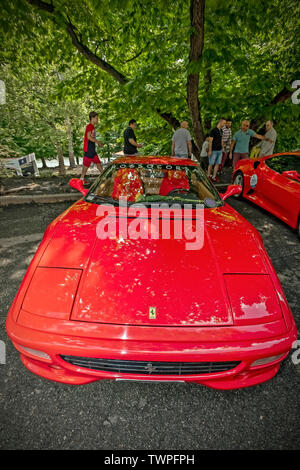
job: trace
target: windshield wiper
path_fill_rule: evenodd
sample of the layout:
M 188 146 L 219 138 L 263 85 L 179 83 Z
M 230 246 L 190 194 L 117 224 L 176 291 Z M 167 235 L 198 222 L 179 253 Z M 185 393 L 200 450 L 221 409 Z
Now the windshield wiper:
M 101 196 L 91 193 L 90 192 L 86 198 L 86 200 L 89 202 L 106 203 L 110 203 L 114 205 L 118 205 L 119 201 L 116 200 L 109 196 Z

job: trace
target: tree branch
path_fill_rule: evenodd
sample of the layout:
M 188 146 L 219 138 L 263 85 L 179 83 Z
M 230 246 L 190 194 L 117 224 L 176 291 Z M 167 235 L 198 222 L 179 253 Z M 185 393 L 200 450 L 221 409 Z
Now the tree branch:
M 163 119 L 175 130 L 180 127 L 180 122 L 170 113 L 162 113 L 160 109 L 157 109 L 157 112 L 160 116 Z
M 134 60 L 140 56 L 146 49 L 149 44 L 149 41 L 146 45 L 141 51 L 131 58 L 126 60 L 126 61 L 123 62 L 123 64 L 130 62 Z
M 117 81 L 121 84 L 126 84 L 128 80 L 122 73 L 118 72 L 115 68 L 105 61 L 92 52 L 89 48 L 80 42 L 75 32 L 75 27 L 71 23 L 67 23 L 66 28 L 67 32 L 71 38 L 73 44 L 81 54 L 104 71 L 108 73 Z
M 50 13 L 53 13 L 54 11 L 54 7 L 52 2 L 51 0 L 51 4 L 49 4 L 45 2 L 38 0 L 27 0 L 28 3 L 39 8 L 40 9 L 44 10 Z
M 108 73 L 117 81 L 122 85 L 126 84 L 129 80 L 123 74 L 119 72 L 107 62 L 103 60 L 94 53 L 86 46 L 82 43 L 75 32 L 76 28 L 72 23 L 70 19 L 67 14 L 68 22 L 64 23 L 66 24 L 66 30 L 71 39 L 73 44 L 79 52 L 91 62 L 104 71 Z M 157 110 L 158 114 L 175 130 L 180 126 L 180 122 L 173 116 L 169 113 L 162 113 L 158 108 Z M 27 0 L 28 3 L 39 8 L 47 11 L 50 13 L 54 13 L 55 9 L 54 5 L 51 2 L 51 5 L 45 2 L 38 0 Z M 135 59 L 143 52 L 148 45 L 148 43 L 144 49 L 137 54 L 132 58 L 125 61 L 125 63 Z
M 81 54 L 85 57 L 90 61 L 106 72 L 110 74 L 113 78 L 121 84 L 125 84 L 128 80 L 122 73 L 118 72 L 115 68 L 92 52 L 88 47 L 83 44 L 77 36 L 75 32 L 76 27 L 71 23 L 70 18 L 66 24 L 66 30 L 71 39 L 73 44 Z M 51 4 L 38 0 L 27 0 L 28 3 L 38 8 L 46 11 L 52 14 L 55 10 L 55 7 Z
M 271 104 L 275 104 L 286 101 L 288 99 L 292 96 L 293 93 L 294 92 L 289 90 L 285 87 L 272 99 Z
M 269 104 L 270 106 L 285 102 L 286 101 L 292 96 L 293 92 L 284 87 L 280 92 L 276 94 L 274 98 L 271 100 Z M 260 128 L 264 121 L 266 117 L 265 115 L 264 115 L 251 120 L 251 129 L 255 130 L 255 131 Z M 294 80 L 294 79 L 290 82 L 291 86 Z

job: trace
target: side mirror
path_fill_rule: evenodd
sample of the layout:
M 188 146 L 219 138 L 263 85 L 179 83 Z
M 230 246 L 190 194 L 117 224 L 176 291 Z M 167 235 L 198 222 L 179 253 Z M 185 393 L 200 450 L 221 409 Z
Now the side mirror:
M 286 171 L 282 172 L 282 175 L 287 177 L 291 179 L 293 179 L 297 181 L 300 181 L 300 176 L 298 172 L 294 170 L 288 170 L 290 171 Z
M 83 186 L 83 182 L 81 179 L 77 178 L 74 178 L 69 181 L 69 185 L 73 188 L 77 190 L 83 194 L 85 196 L 88 192 L 89 190 L 84 188 Z
M 256 168 L 260 165 L 261 161 L 257 160 L 256 162 L 255 160 L 253 167 L 254 165 L 254 169 L 258 169 Z
M 229 185 L 227 188 L 226 192 L 223 194 L 221 194 L 221 197 L 223 201 L 227 199 L 229 197 L 234 195 L 241 194 L 242 190 L 242 186 L 240 185 Z

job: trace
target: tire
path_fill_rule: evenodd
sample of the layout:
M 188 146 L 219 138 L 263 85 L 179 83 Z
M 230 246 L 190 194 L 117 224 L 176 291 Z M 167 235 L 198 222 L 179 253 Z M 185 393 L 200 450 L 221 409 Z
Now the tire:
M 300 240 L 300 215 L 299 213 L 298 221 L 297 230 L 296 228 L 298 237 Z
M 233 184 L 239 185 L 242 186 L 242 192 L 239 194 L 232 196 L 235 197 L 237 199 L 242 199 L 243 195 L 244 187 L 244 179 L 243 174 L 241 171 L 237 171 L 235 175 L 233 180 Z

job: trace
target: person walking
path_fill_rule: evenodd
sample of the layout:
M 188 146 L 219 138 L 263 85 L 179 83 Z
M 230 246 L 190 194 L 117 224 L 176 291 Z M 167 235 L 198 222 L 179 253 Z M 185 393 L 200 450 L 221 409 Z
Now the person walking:
M 235 133 L 230 147 L 229 157 L 233 162 L 233 169 L 237 162 L 242 159 L 247 159 L 249 156 L 249 147 L 250 137 L 254 137 L 261 140 L 265 140 L 265 136 L 257 134 L 254 130 L 250 129 L 250 122 L 251 121 L 247 120 L 242 121 L 240 130 Z M 232 152 L 234 147 L 234 153 Z
M 137 140 L 134 131 L 136 130 L 137 124 L 136 120 L 132 119 L 129 121 L 129 125 L 124 132 L 124 155 L 138 155 L 138 148 L 142 148 L 144 144 L 141 144 L 137 143 Z
M 96 165 L 100 173 L 104 171 L 100 160 L 98 156 L 96 151 L 95 144 L 100 145 L 98 146 L 103 147 L 103 143 L 96 139 L 96 134 L 95 127 L 98 123 L 98 114 L 93 111 L 89 113 L 89 117 L 90 121 L 85 130 L 83 152 L 84 150 L 83 165 L 81 174 L 80 179 L 85 183 L 84 179 L 88 169 L 93 161 Z
M 171 155 L 180 158 L 191 158 L 192 150 L 192 140 L 190 132 L 188 130 L 189 125 L 187 121 L 181 121 L 181 127 L 174 132 L 172 139 L 172 146 Z
M 222 129 L 226 123 L 226 119 L 220 118 L 217 125 L 210 133 L 209 139 L 209 143 L 208 158 L 209 158 L 208 173 L 207 174 L 210 179 L 212 171 L 213 171 L 212 181 L 217 182 L 217 173 L 222 160 L 222 151 L 224 146 L 223 141 L 223 134 Z

